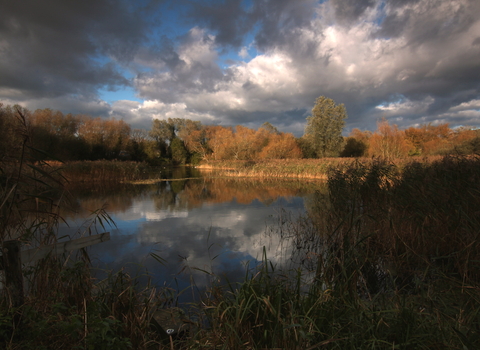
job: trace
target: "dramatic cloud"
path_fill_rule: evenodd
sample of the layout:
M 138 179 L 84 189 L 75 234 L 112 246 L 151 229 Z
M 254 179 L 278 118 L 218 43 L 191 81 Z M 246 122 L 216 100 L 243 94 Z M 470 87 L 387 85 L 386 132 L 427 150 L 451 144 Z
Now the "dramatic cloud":
M 137 127 L 148 128 L 153 118 L 179 117 L 200 120 L 206 124 L 259 126 L 267 120 L 282 130 L 301 134 L 316 97 L 324 95 L 346 105 L 348 116 L 346 133 L 354 127 L 373 130 L 380 118 L 385 117 L 403 127 L 425 123 L 480 126 L 478 99 L 480 95 L 480 3 L 475 0 L 438 1 L 434 0 L 385 1 L 377 0 L 261 0 L 153 2 L 143 7 L 125 2 L 89 1 L 67 3 L 51 0 L 47 4 L 30 1 L 30 6 L 7 3 L 0 14 L 0 100 L 5 103 L 21 103 L 29 108 L 56 108 L 66 112 L 86 113 L 121 118 Z M 134 89 L 135 96 L 120 95 L 127 87 Z
M 52 98 L 60 96 L 77 95 L 95 97 L 99 88 L 115 89 L 119 86 L 130 84 L 119 68 L 119 63 L 128 63 L 135 55 L 137 45 L 145 39 L 145 28 L 141 17 L 137 14 L 130 13 L 129 9 L 120 2 L 114 5 L 109 1 L 78 1 L 66 2 L 50 0 L 41 2 L 35 1 L 5 2 L 0 13 L 0 54 L 1 97 L 25 101 L 36 98 Z

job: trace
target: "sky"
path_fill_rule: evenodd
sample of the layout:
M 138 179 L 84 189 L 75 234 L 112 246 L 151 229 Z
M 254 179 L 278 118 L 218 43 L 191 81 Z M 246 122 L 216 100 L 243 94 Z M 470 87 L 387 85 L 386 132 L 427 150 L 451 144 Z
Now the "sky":
M 238 124 L 253 128 L 269 122 L 282 131 L 301 136 L 316 99 L 325 96 L 345 105 L 348 115 L 344 135 L 356 128 L 373 131 L 381 117 L 402 128 L 424 124 L 480 127 L 480 1 L 476 0 L 190 0 L 141 0 L 137 1 L 93 0 L 0 0 L 0 102 L 6 105 L 19 104 L 31 110 L 49 108 L 67 113 L 122 119 L 134 128 L 150 129 L 153 119 L 184 118 L 201 121 L 205 125 L 234 126 Z

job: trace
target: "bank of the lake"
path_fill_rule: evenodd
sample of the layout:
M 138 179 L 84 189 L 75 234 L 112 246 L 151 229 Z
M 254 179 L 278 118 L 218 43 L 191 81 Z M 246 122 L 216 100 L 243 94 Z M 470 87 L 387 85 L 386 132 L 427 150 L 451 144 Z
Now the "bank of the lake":
M 293 159 L 247 160 L 210 160 L 202 162 L 195 167 L 200 169 L 220 171 L 223 176 L 247 177 L 278 178 L 320 179 L 327 180 L 329 171 L 333 169 L 341 169 L 345 170 L 349 168 L 354 164 L 359 163 L 370 166 L 379 160 L 376 158 L 322 158 L 320 159 Z M 438 156 L 425 158 L 415 157 L 406 158 L 390 159 L 387 161 L 400 169 L 412 162 L 430 163 L 442 158 Z

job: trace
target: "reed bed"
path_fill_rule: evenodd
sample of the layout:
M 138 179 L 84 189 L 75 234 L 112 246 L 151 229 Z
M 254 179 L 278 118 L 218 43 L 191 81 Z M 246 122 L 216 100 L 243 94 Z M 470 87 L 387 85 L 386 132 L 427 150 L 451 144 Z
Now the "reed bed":
M 48 165 L 57 168 L 66 179 L 69 184 L 88 183 L 128 182 L 145 179 L 149 176 L 151 169 L 146 163 L 142 163 L 130 161 L 100 160 L 96 161 L 79 161 L 63 163 L 53 162 Z
M 293 159 L 271 160 L 261 160 L 255 161 L 251 160 L 239 161 L 227 160 L 202 162 L 197 168 L 207 170 L 214 170 L 223 176 L 246 177 L 281 178 L 320 179 L 327 179 L 329 170 L 333 168 L 338 169 L 347 169 L 356 163 L 361 163 L 367 165 L 373 164 L 376 160 L 375 158 L 322 158 L 320 159 Z M 401 168 L 413 160 L 417 160 L 423 163 L 430 163 L 441 157 L 417 158 L 401 158 L 392 160 L 392 162 Z

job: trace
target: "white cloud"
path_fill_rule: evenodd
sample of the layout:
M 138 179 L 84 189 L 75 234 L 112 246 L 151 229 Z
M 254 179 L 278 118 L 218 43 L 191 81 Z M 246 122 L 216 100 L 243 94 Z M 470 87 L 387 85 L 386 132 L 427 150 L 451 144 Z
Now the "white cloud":
M 459 104 L 459 105 L 451 107 L 449 110 L 450 111 L 455 111 L 474 110 L 480 110 L 480 99 L 473 99 L 473 100 Z
M 113 104 L 111 114 L 112 116 L 121 118 L 134 125 L 138 125 L 143 124 L 144 128 L 150 128 L 153 120 L 154 119 L 182 118 L 200 121 L 205 124 L 210 124 L 216 120 L 211 114 L 199 112 L 188 108 L 186 103 L 166 103 L 155 100 L 147 100 L 142 102 L 130 101 L 119 101 Z
M 208 66 L 214 64 L 218 57 L 214 44 L 215 36 L 206 34 L 205 30 L 198 27 L 195 27 L 190 30 L 188 38 L 184 44 L 180 46 L 178 52 L 181 60 L 183 60 L 187 65 L 186 69 L 190 69 L 197 64 Z
M 426 97 L 423 101 L 419 101 L 403 100 L 386 104 L 380 105 L 376 107 L 378 109 L 393 115 L 411 114 L 412 113 L 418 114 L 425 113 L 430 105 L 435 101 L 432 97 Z
M 478 126 L 480 119 L 480 99 L 472 99 L 471 101 L 465 102 L 460 104 L 456 106 L 451 107 L 447 112 L 439 115 L 438 118 L 448 121 L 454 121 L 455 125 L 472 126 Z
M 248 48 L 244 46 L 245 47 L 242 47 L 238 54 L 241 58 L 245 59 L 250 57 L 250 56 L 248 52 Z

